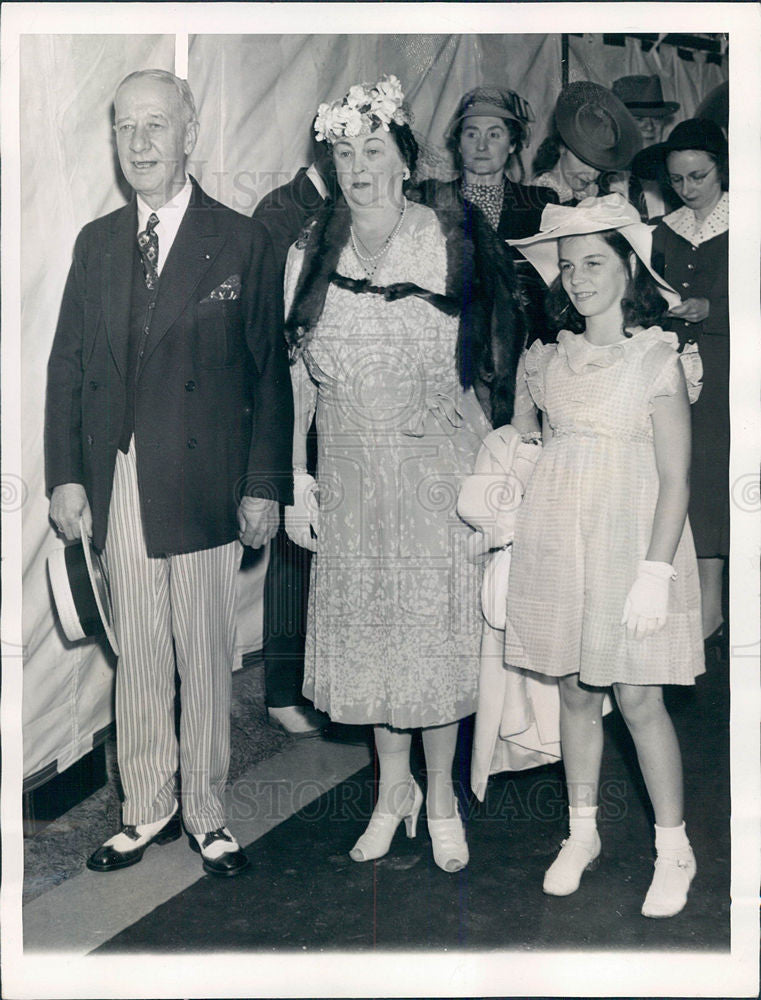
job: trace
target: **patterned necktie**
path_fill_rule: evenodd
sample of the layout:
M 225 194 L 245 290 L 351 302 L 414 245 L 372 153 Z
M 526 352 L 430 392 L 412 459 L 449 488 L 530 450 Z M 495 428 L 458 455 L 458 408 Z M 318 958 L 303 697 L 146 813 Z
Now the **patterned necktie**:
M 150 290 L 154 290 L 158 282 L 158 234 L 154 231 L 160 220 L 156 214 L 152 212 L 147 221 L 146 229 L 138 234 L 137 238 L 138 246 L 143 262 L 146 287 Z

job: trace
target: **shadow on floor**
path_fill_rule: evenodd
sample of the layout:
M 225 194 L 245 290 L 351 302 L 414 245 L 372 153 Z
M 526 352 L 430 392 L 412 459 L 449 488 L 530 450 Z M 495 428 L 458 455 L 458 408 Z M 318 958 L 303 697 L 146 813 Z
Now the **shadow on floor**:
M 380 949 L 618 950 L 647 951 L 720 951 L 729 949 L 729 787 L 728 672 L 726 666 L 712 661 L 694 689 L 669 693 L 670 706 L 684 754 L 688 830 L 698 859 L 698 872 L 685 911 L 668 921 L 647 920 L 639 911 L 652 874 L 653 852 L 651 817 L 644 803 L 630 739 L 616 712 L 606 720 L 600 815 L 603 860 L 598 870 L 585 876 L 577 894 L 558 900 L 541 892 L 542 876 L 566 832 L 566 809 L 561 765 L 492 777 L 484 804 L 468 803 L 466 813 L 471 862 L 463 872 L 450 876 L 434 866 L 425 822 L 420 822 L 417 839 L 408 840 L 400 827 L 388 855 L 377 863 L 355 864 L 346 854 L 364 827 L 372 808 L 374 775 L 371 764 L 248 847 L 252 868 L 233 880 L 202 879 L 100 947 L 98 953 L 153 951 L 180 953 L 217 950 L 276 951 L 370 951 Z

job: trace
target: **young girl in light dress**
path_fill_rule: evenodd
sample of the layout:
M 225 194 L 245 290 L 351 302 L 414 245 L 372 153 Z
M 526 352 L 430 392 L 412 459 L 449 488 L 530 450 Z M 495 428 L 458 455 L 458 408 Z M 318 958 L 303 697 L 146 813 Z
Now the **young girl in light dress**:
M 647 917 L 669 917 L 682 910 L 697 865 L 684 826 L 681 757 L 676 735 L 662 698 L 662 684 L 691 684 L 704 669 L 699 587 L 694 546 L 686 515 L 689 493 L 690 441 L 690 399 L 699 393 L 700 361 L 696 351 L 679 356 L 676 337 L 654 324 L 680 299 L 650 267 L 650 230 L 620 194 L 583 200 L 577 207 L 547 206 L 538 236 L 514 242 L 550 285 L 549 310 L 564 327 L 553 345 L 534 344 L 524 356 L 525 376 L 523 398 L 516 402 L 514 424 L 525 432 L 535 407 L 542 412 L 543 450 L 517 517 L 508 592 L 505 662 L 559 678 L 560 730 L 570 809 L 570 835 L 544 877 L 544 892 L 563 896 L 575 892 L 585 869 L 595 867 L 601 847 L 596 818 L 603 735 L 601 720 L 603 697 L 610 687 L 633 739 L 655 817 L 656 869 L 641 911 Z

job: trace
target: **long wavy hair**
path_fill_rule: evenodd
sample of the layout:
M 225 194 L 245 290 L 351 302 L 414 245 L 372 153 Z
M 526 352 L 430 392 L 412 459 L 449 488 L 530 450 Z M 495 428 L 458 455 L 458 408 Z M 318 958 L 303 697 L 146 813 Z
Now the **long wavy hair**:
M 627 285 L 621 303 L 625 336 L 631 336 L 626 328 L 638 326 L 647 327 L 660 324 L 669 308 L 668 304 L 661 294 L 655 281 L 635 256 L 635 264 L 633 274 L 629 258 L 633 251 L 627 240 L 616 230 L 595 233 L 611 247 L 622 262 L 628 275 Z M 549 287 L 545 299 L 545 305 L 548 323 L 554 334 L 563 329 L 576 333 L 584 332 L 586 320 L 574 307 L 562 285 L 562 280 L 559 274 Z

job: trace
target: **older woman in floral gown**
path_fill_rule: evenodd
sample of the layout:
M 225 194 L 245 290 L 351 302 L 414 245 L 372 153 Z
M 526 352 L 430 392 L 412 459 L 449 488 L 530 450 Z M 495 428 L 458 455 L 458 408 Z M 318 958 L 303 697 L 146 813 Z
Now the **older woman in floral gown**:
M 509 257 L 478 212 L 439 212 L 406 200 L 403 188 L 415 167 L 417 150 L 399 82 L 393 77 L 353 87 L 342 101 L 319 107 L 317 135 L 331 146 L 342 197 L 325 209 L 290 252 L 286 273 L 287 332 L 294 352 L 293 382 L 297 414 L 294 447 L 296 505 L 285 514 L 291 538 L 314 550 L 309 607 L 304 694 L 339 723 L 373 724 L 380 767 L 378 798 L 369 826 L 350 853 L 355 862 L 383 857 L 402 818 L 413 837 L 423 796 L 410 771 L 411 730 L 422 728 L 427 774 L 427 819 L 437 865 L 454 872 L 468 864 L 468 849 L 451 779 L 459 721 L 476 710 L 480 628 L 479 571 L 467 558 L 468 529 L 455 513 L 456 494 L 492 421 L 506 424 L 512 415 L 515 370 L 526 333 Z M 315 410 L 318 439 L 318 483 L 305 473 L 305 434 Z

